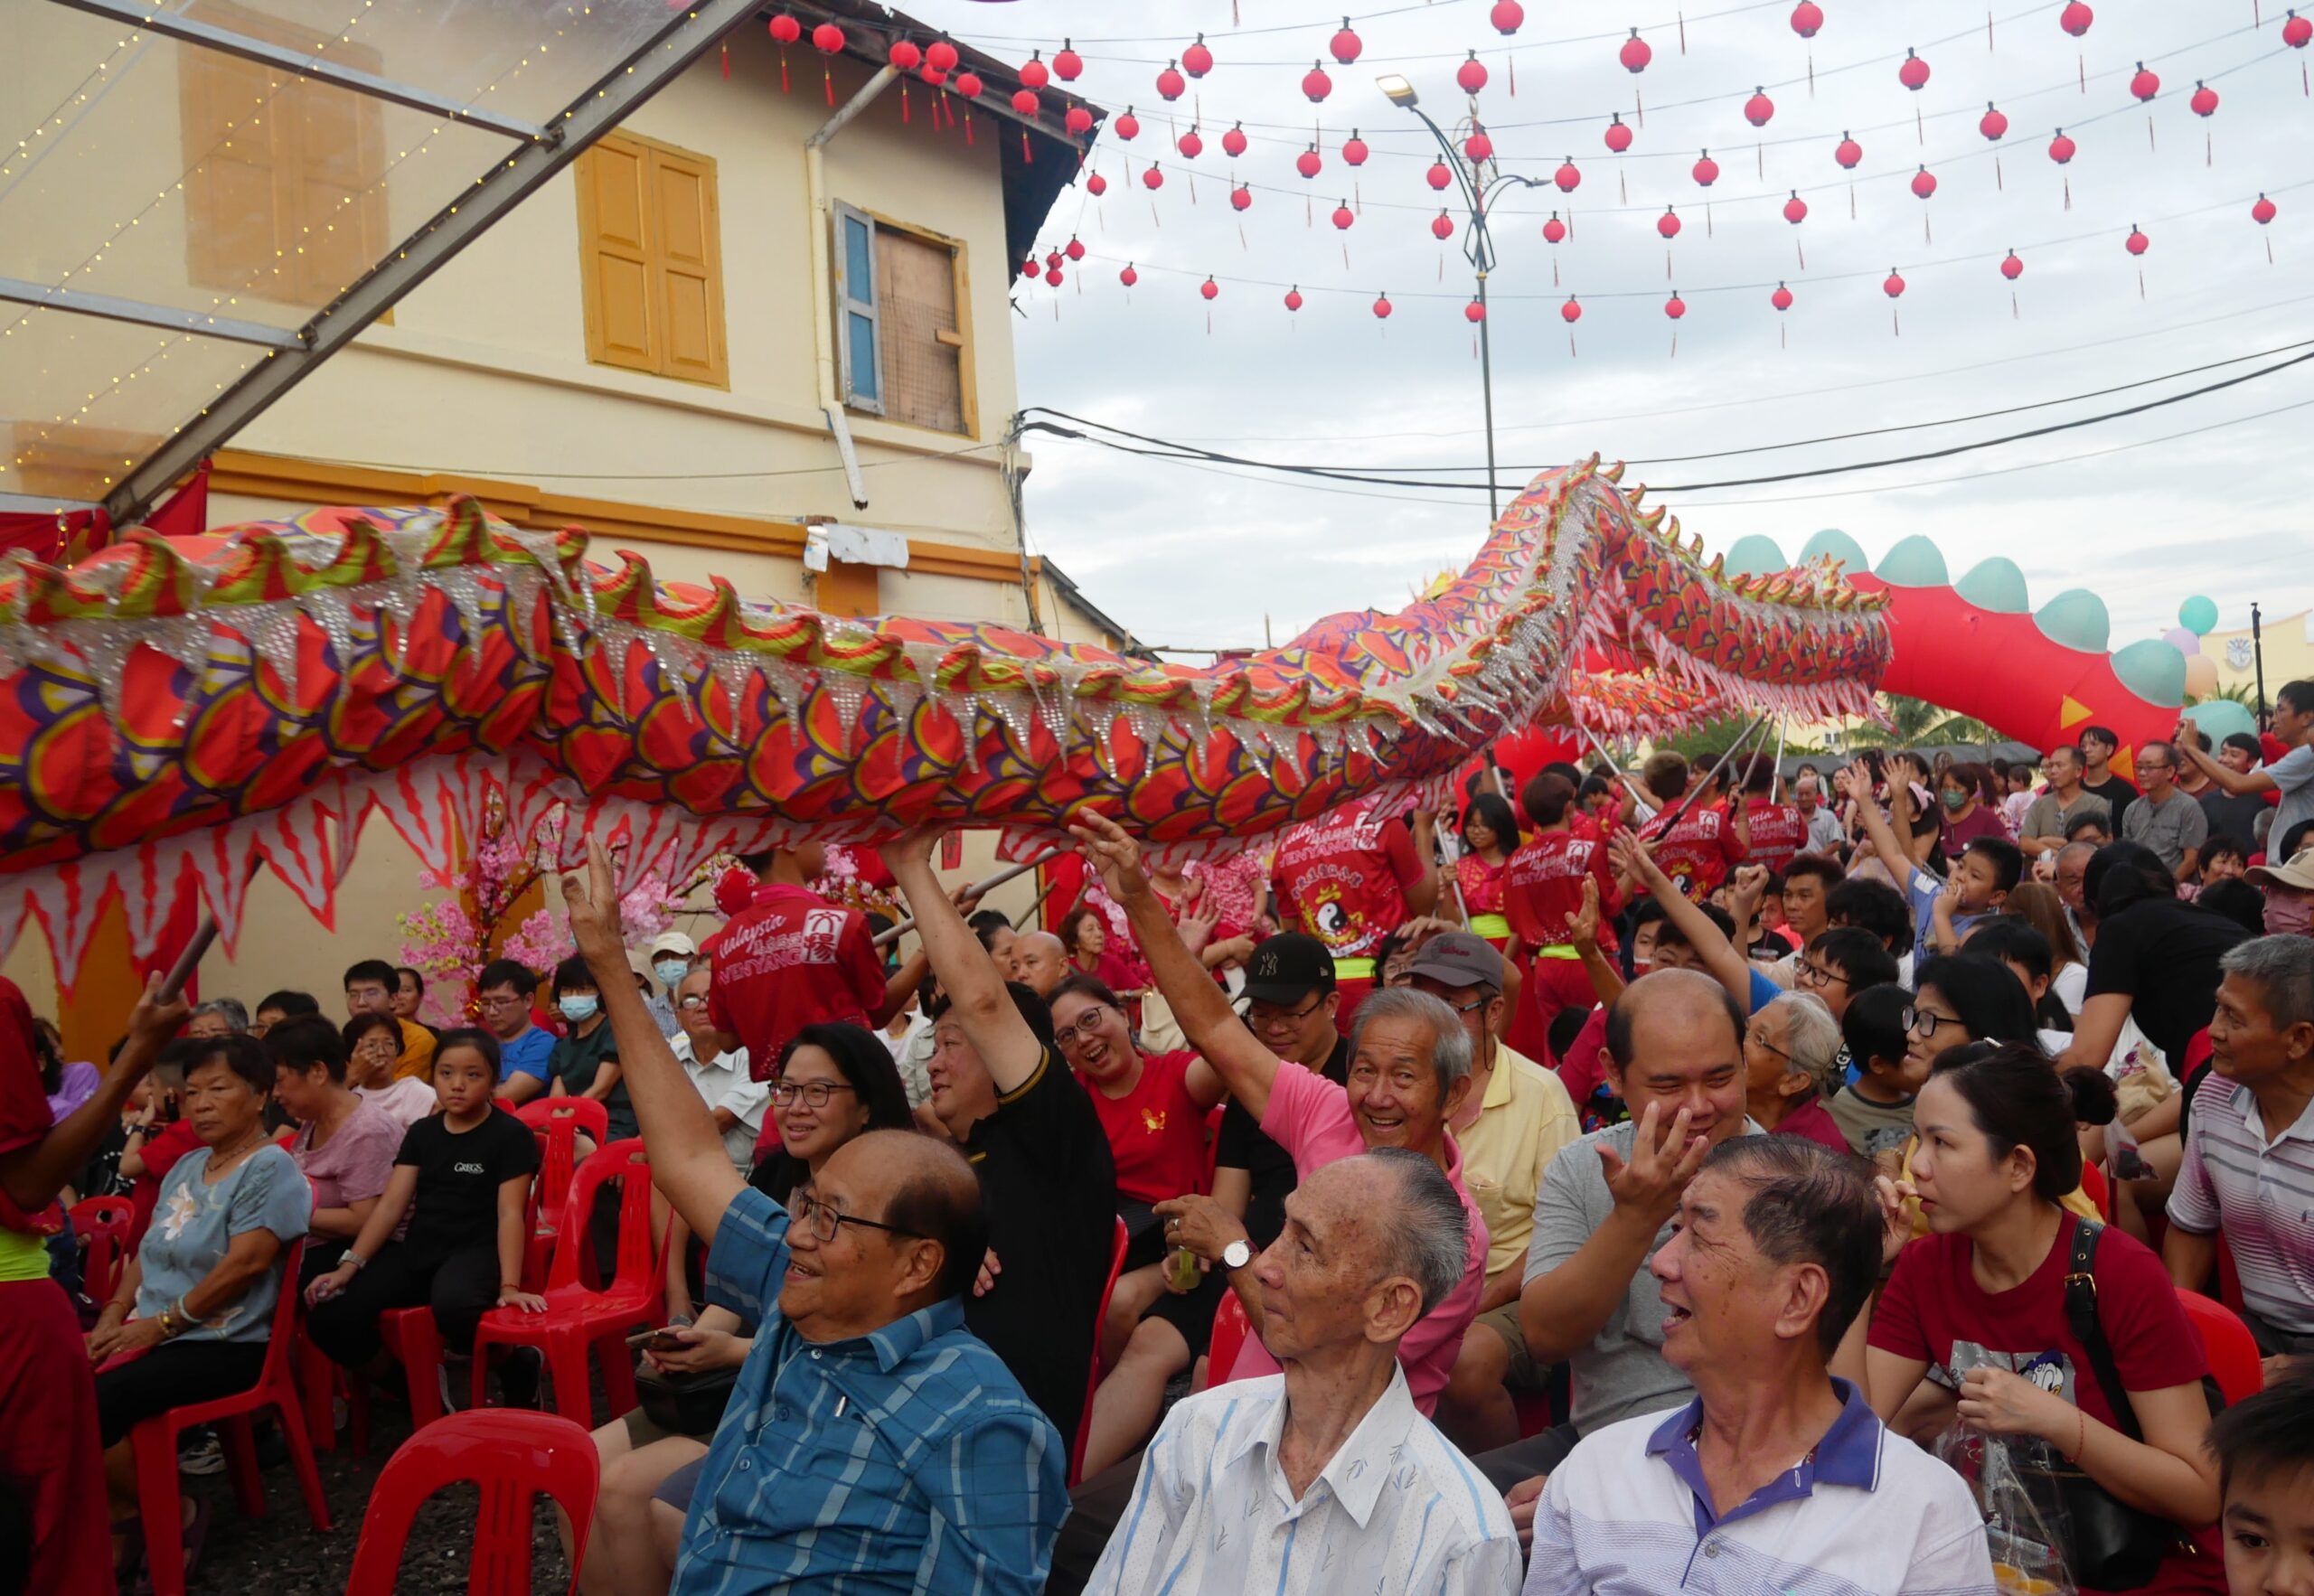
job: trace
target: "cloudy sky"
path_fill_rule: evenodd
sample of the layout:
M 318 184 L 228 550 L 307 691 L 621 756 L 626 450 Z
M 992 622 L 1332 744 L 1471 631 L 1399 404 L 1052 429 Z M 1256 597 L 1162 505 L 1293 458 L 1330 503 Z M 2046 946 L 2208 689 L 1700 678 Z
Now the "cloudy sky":
M 1507 479 L 1598 451 L 1652 483 L 1688 485 L 1873 461 L 2107 413 L 2314 352 L 2313 105 L 2272 0 L 2099 0 L 2086 36 L 2067 36 L 2055 3 L 1901 8 L 1831 0 L 1812 42 L 1793 33 L 1789 0 L 1678 8 L 1669 0 L 1576 6 L 1534 3 L 1514 39 L 1488 26 L 1488 0 L 1396 5 L 1356 22 L 1365 54 L 1343 68 L 1326 51 L 1340 18 L 1312 6 L 1197 0 L 1161 7 L 920 0 L 909 12 L 1012 60 L 1075 33 L 1088 99 L 1142 119 L 1130 144 L 1105 131 L 1091 158 L 1107 193 L 1071 189 L 1054 208 L 1040 249 L 1081 236 L 1089 254 L 1059 287 L 1018 286 L 1021 401 L 1243 456 L 1482 481 L 1482 390 L 1462 241 L 1434 239 L 1430 134 L 1380 96 L 1375 77 L 1402 71 L 1442 125 L 1470 115 L 1454 69 L 1476 47 L 1491 80 L 1477 99 L 1501 172 L 1547 179 L 1571 155 L 1583 176 L 1573 195 L 1507 189 L 1495 204 L 1491 329 L 1498 446 Z M 1792 552 L 1818 527 L 1845 528 L 1875 558 L 1908 533 L 1933 538 L 1955 574 L 1996 553 L 2022 566 L 2036 602 L 2085 586 L 2111 606 L 2115 645 L 2166 630 L 2188 593 L 2215 597 L 2225 629 L 2305 607 L 2313 525 L 2292 461 L 2314 418 L 2314 362 L 2139 415 L 1946 458 L 1784 483 L 1670 492 L 1666 500 L 1713 551 L 1760 532 Z M 1153 461 L 1043 437 L 1028 494 L 1031 541 L 1146 641 L 1190 648 L 1257 644 L 1338 609 L 1397 606 L 1433 573 L 1467 560 L 1485 530 L 1475 493 L 1356 488 Z M 1153 80 L 1201 28 L 1218 64 L 1170 107 Z M 1654 53 L 1636 78 L 1616 58 L 1632 24 Z M 1313 106 L 1299 84 L 1322 56 L 1334 89 Z M 1897 78 L 1908 46 L 1933 72 L 1917 94 Z M 1620 158 L 1602 140 L 1616 111 L 1636 136 Z M 1989 99 L 2010 118 L 1997 146 L 1978 130 Z M 1743 116 L 1756 84 L 1776 107 L 1763 130 Z M 2140 61 L 2161 80 L 2150 107 L 2130 93 Z M 1852 175 L 1832 158 L 1845 130 L 1865 151 Z M 2198 79 L 2222 99 L 2206 121 L 2187 105 Z M 2079 145 L 2065 169 L 2046 153 L 2059 126 Z M 1354 127 L 1374 152 L 1355 170 L 1340 155 Z M 1707 191 L 1689 170 L 1706 147 L 1723 170 Z M 1186 163 L 1172 145 L 1196 121 L 1206 149 Z M 1305 182 L 1293 160 L 1315 138 L 1324 169 Z M 1242 121 L 1251 147 L 1232 163 L 1220 137 Z M 1556 209 L 1575 230 L 1556 247 L 1539 230 Z M 1254 190 L 1242 215 L 1228 205 L 1230 172 Z M 1559 305 L 1573 292 L 1585 307 L 1571 341 Z M 2249 215 L 2261 191 L 2280 208 L 2269 228 Z M 1924 163 L 1938 184 L 1925 203 L 1910 186 Z M 2011 248 L 2026 264 L 2013 286 L 1997 268 Z M 1669 245 L 1657 229 L 1668 203 L 1683 224 Z M 1797 227 L 1782 211 L 1795 188 L 1810 210 Z M 1881 283 L 1894 267 L 1907 286 L 1893 306 Z M 2123 248 L 2133 224 L 2151 241 L 2141 258 Z M 1676 326 L 1663 312 L 1674 286 L 1688 308 Z M 1780 280 L 1796 301 L 1780 316 L 1769 298 Z M 1358 214 L 1346 232 L 1329 219 L 1345 199 Z

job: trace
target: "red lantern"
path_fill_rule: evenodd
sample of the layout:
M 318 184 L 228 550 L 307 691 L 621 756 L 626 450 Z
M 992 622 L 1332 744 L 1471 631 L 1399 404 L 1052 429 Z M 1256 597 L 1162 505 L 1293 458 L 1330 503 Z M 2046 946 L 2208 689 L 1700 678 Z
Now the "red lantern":
M 1073 235 L 1064 249 L 1064 253 L 1071 261 L 1081 261 L 1086 253 L 1086 247 L 1077 236 Z
M 1162 187 L 1164 181 L 1164 175 L 1159 165 L 1152 162 L 1143 174 L 1143 181 L 1146 188 L 1153 191 Z
M 1805 202 L 1799 197 L 1795 189 L 1791 193 L 1783 212 L 1787 222 L 1796 225 L 1803 221 L 1808 213 L 1809 209 Z
M 1980 121 L 1980 133 L 1989 141 L 1997 141 L 2003 137 L 2008 127 L 2008 119 L 1991 102 L 1988 102 L 1988 110 Z
M 1707 149 L 1701 155 L 1691 170 L 1696 182 L 1700 186 L 1707 188 L 1714 183 L 1720 174 L 1720 166 L 1708 155 Z
M 918 74 L 923 81 L 935 88 L 941 87 L 947 80 L 947 75 L 926 64 Z
M 1507 36 L 1515 34 L 1523 23 L 1525 14 L 1518 0 L 1498 0 L 1489 13 L 1490 23 L 1499 33 Z
M 1240 123 L 1233 126 L 1222 137 L 1222 146 L 1226 155 L 1233 158 L 1243 155 L 1248 146 L 1248 141 Z
M 1563 192 L 1571 192 L 1578 186 L 1581 180 L 1580 173 L 1569 155 L 1554 174 L 1554 183 Z
M 1437 191 L 1444 191 L 1453 182 L 1453 171 L 1442 161 L 1436 161 L 1427 169 L 1425 179 L 1429 186 Z
M 2269 224 L 2277 213 L 2276 206 L 2262 192 L 2252 209 L 2251 213 L 2253 221 L 2262 226 Z
M 1303 296 L 1299 293 L 1298 285 L 1291 286 L 1284 300 L 1284 306 L 1291 312 L 1298 312 L 1304 303 Z
M 2079 0 L 2070 0 L 2059 15 L 2060 26 L 2070 35 L 2079 37 L 2085 34 L 2093 22 L 2093 13 L 2089 5 Z
M 1884 293 L 1892 299 L 1901 296 L 1905 287 L 1905 280 L 1893 269 L 1883 284 Z
M 1341 155 L 1347 164 L 1353 166 L 1363 165 L 1369 155 L 1369 147 L 1354 128 L 1352 135 L 1344 144 L 1341 150 Z
M 2011 249 L 2000 263 L 1999 268 L 2005 278 L 2013 281 L 2021 276 L 2025 268 L 2022 259 Z
M 1032 278 L 1039 276 L 1041 270 L 1041 263 L 1032 253 L 1022 266 L 1022 274 Z
M 1031 117 L 1038 116 L 1040 108 L 1038 96 L 1031 90 L 1022 89 L 1015 91 L 1011 99 L 1011 107 L 1021 116 Z
M 2197 80 L 2196 91 L 2189 99 L 2189 107 L 2196 115 L 2205 117 L 2212 117 L 2219 103 L 2219 95 Z
M 1053 265 L 1045 274 L 1045 280 L 1049 286 L 1058 286 L 1064 281 L 1064 275 L 1060 268 Z
M 790 14 L 783 12 L 771 18 L 768 26 L 770 36 L 779 44 L 785 45 L 796 42 L 802 35 L 801 23 Z
M 935 41 L 926 50 L 926 63 L 934 70 L 945 73 L 954 72 L 959 64 L 960 55 L 955 46 L 945 37 Z
M 1031 60 L 1021 67 L 1018 79 L 1024 88 L 1040 91 L 1049 86 L 1051 73 L 1040 58 L 1040 52 L 1032 52 Z
M 830 56 L 844 50 L 846 41 L 842 28 L 832 22 L 823 22 L 814 28 L 811 35 L 814 47 Z
M 1305 178 L 1314 178 L 1322 168 L 1322 158 L 1313 145 L 1296 158 L 1295 166 L 1300 174 Z
M 1455 226 L 1447 211 L 1443 209 L 1430 225 L 1430 230 L 1435 238 L 1442 241 L 1451 239 L 1455 232 Z
M 1121 140 L 1129 141 L 1134 138 L 1140 131 L 1140 125 L 1130 106 L 1125 111 L 1112 120 L 1111 128 Z
M 1629 39 L 1623 44 L 1619 52 L 1620 63 L 1629 71 L 1634 74 L 1642 72 L 1651 59 L 1652 50 L 1640 36 L 1638 28 L 1632 27 Z
M 1065 81 L 1072 81 L 1078 78 L 1083 69 L 1082 58 L 1073 49 L 1069 41 L 1065 39 L 1063 48 L 1057 53 L 1051 65 L 1053 74 Z
M 1633 135 L 1632 128 L 1620 121 L 1620 117 L 1618 113 L 1613 116 L 1609 127 L 1604 133 L 1604 142 L 1610 152 L 1620 154 L 1629 149 L 1632 142 Z
M 1181 68 L 1191 77 L 1200 79 L 1211 70 L 1214 61 L 1211 52 L 1203 42 L 1203 34 L 1199 33 L 1192 44 L 1183 52 L 1181 58 Z
M 1344 15 L 1340 28 L 1330 42 L 1330 51 L 1340 64 L 1347 65 L 1354 63 L 1362 52 L 1362 41 L 1351 27 L 1350 16 Z
M 1926 85 L 1931 74 L 1928 63 L 1919 59 L 1914 51 L 1908 47 L 1906 61 L 1899 65 L 1899 80 L 1910 90 L 1917 91 Z
M 1392 313 L 1394 307 L 1385 293 L 1375 301 L 1371 308 L 1373 315 L 1378 319 L 1387 319 Z
M 1924 201 L 1933 195 L 1937 186 L 1937 179 L 1922 165 L 1909 185 L 1915 196 Z
M 2076 143 L 2059 129 L 2048 147 L 2048 153 L 2051 159 L 2060 165 L 2068 164 L 2076 154 Z
M 1821 8 L 1811 0 L 1801 0 L 1791 15 L 1790 23 L 1796 34 L 1804 39 L 1812 38 L 1820 31 L 1824 19 Z
M 2159 75 L 2148 70 L 2140 61 L 2130 84 L 2131 92 L 2142 101 L 2149 101 L 2157 96 L 2159 90 Z
M 1859 164 L 1862 156 L 1861 146 L 1844 131 L 1842 141 L 1835 148 L 1834 156 L 1837 164 L 1846 169 L 1853 169 Z
M 1656 225 L 1660 235 L 1667 239 L 1675 238 L 1681 229 L 1681 223 L 1673 208 L 1667 206 L 1666 211 L 1660 217 Z
M 1488 72 L 1484 64 L 1478 61 L 1474 49 L 1456 70 L 1456 82 L 1466 94 L 1475 94 L 1483 89 L 1488 80 Z
M 1087 192 L 1097 198 L 1105 192 L 1107 186 L 1107 180 L 1100 174 L 1096 172 L 1088 174 L 1086 182 Z
M 1061 251 L 1058 249 L 1048 251 L 1045 260 L 1048 267 L 1058 270 L 1061 266 L 1064 257 Z
M 1746 118 L 1754 127 L 1764 127 L 1770 121 L 1774 112 L 1773 103 L 1764 93 L 1764 87 L 1755 88 L 1754 95 L 1746 101 L 1743 111 Z
M 1138 280 L 1137 269 L 1130 263 L 1119 273 L 1121 284 L 1128 287 L 1134 286 Z
M 2149 239 L 2133 223 L 2131 231 L 2125 239 L 2124 246 L 2128 252 L 2133 256 L 2140 256 L 2145 253 L 2149 246 Z
M 1474 324 L 1482 322 L 1485 318 L 1485 308 L 1481 302 L 1474 298 L 1465 305 L 1463 313 L 1467 321 Z
M 1560 306 L 1560 312 L 1563 321 L 1571 324 L 1578 321 L 1582 314 L 1582 308 L 1575 297 L 1571 296 Z
M 1169 102 L 1177 99 L 1186 89 L 1186 81 L 1178 69 L 1178 61 L 1169 61 L 1168 67 L 1160 71 L 1155 80 L 1155 86 L 1162 98 Z
M 1491 159 L 1493 154 L 1493 147 L 1491 138 L 1482 128 L 1474 127 L 1472 133 L 1464 142 L 1464 152 L 1467 159 L 1474 165 L 1482 164 Z
M 2293 48 L 2305 49 L 2314 39 L 2314 20 L 2300 17 L 2292 10 L 2286 14 L 2287 19 L 2281 33 L 2284 43 Z
M 1780 312 L 1788 310 L 1793 303 L 1793 296 L 1786 285 L 1781 282 L 1771 296 L 1772 306 Z
M 1249 208 L 1254 199 L 1249 187 L 1241 184 L 1233 187 L 1230 196 L 1230 203 L 1234 209 L 1242 211 Z
M 1094 118 L 1089 109 L 1080 105 L 1071 105 L 1065 113 L 1064 125 L 1068 134 L 1075 136 L 1081 136 L 1090 132 L 1094 124 Z
M 913 72 L 923 63 L 922 49 L 909 39 L 902 38 L 893 43 L 889 53 L 889 63 L 899 72 Z
M 1313 61 L 1312 69 L 1302 79 L 1302 90 L 1312 103 L 1322 103 L 1330 93 L 1332 86 L 1331 80 L 1319 63 Z
M 1683 317 L 1686 313 L 1687 306 L 1675 289 L 1664 305 L 1664 312 L 1667 317 L 1675 321 Z
M 1218 289 L 1215 280 L 1210 275 L 1199 287 L 1199 292 L 1204 299 L 1210 301 L 1218 297 Z
M 1340 202 L 1331 215 L 1332 223 L 1337 229 L 1346 230 L 1354 224 L 1355 215 L 1345 200 Z
M 1184 133 L 1178 141 L 1177 147 L 1184 159 L 1195 159 L 1203 150 L 1203 141 L 1194 124 L 1192 128 Z
M 1543 225 L 1541 231 L 1546 241 L 1555 245 L 1565 239 L 1567 230 L 1566 226 L 1555 211 Z

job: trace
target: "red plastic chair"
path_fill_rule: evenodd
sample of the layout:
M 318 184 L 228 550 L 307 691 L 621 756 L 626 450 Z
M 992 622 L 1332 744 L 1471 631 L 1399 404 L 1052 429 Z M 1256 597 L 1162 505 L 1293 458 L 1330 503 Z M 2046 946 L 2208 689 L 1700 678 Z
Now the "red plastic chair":
M 1129 1244 L 1129 1235 L 1124 1222 L 1121 1218 L 1115 1222 L 1111 1263 L 1094 1322 L 1093 1357 L 1089 1367 L 1086 1396 L 1069 1459 L 1068 1483 L 1072 1488 L 1080 1481 L 1083 1459 L 1088 1438 L 1094 1396 L 1102 1377 L 1100 1353 L 1101 1334 Z
M 84 1291 L 101 1306 L 117 1289 L 126 1266 L 127 1233 L 134 1216 L 134 1205 L 127 1197 L 104 1197 L 83 1199 L 68 1210 L 76 1239 L 86 1245 L 86 1254 L 83 1270 Z
M 392 1596 L 417 1509 L 447 1485 L 470 1481 L 481 1487 L 480 1508 L 473 1533 L 467 1587 L 469 1596 L 528 1596 L 531 1589 L 532 1502 L 541 1490 L 552 1497 L 570 1520 L 575 1554 L 583 1560 L 599 1483 L 599 1459 L 587 1430 L 562 1417 L 518 1410 L 496 1409 L 454 1414 L 406 1441 L 390 1458 L 373 1486 L 347 1586 L 347 1596 Z
M 2233 1310 L 2200 1293 L 2179 1289 L 2178 1300 L 2201 1339 L 2210 1368 L 2229 1404 L 2237 1403 L 2263 1388 L 2262 1357 L 2249 1328 Z
M 486 1401 L 487 1347 L 494 1345 L 539 1347 L 544 1352 L 559 1412 L 591 1429 L 594 1422 L 588 1380 L 588 1350 L 598 1347 L 613 1419 L 637 1405 L 633 1363 L 623 1344 L 626 1335 L 663 1322 L 664 1308 L 664 1242 L 652 1234 L 650 1166 L 641 1139 L 611 1141 L 579 1166 L 563 1206 L 543 1313 L 494 1308 L 481 1319 L 474 1346 L 473 1406 L 482 1408 Z M 588 1221 L 598 1190 L 614 1178 L 621 1182 L 616 1271 L 610 1285 L 597 1291 L 581 1283 L 581 1256 L 590 1246 Z
M 311 1521 L 316 1529 L 328 1533 L 331 1523 L 302 1412 L 292 1360 L 300 1332 L 298 1272 L 305 1243 L 301 1239 L 286 1249 L 280 1265 L 282 1286 L 260 1377 L 249 1392 L 171 1409 L 137 1423 L 131 1432 L 142 1522 L 146 1527 L 146 1562 L 156 1596 L 183 1596 L 185 1590 L 178 1456 L 179 1437 L 185 1429 L 204 1423 L 218 1426 L 240 1506 L 251 1516 L 263 1516 L 265 1506 L 249 1417 L 269 1407 L 275 1411 Z
M 2080 1183 L 2084 1195 L 2109 1225 L 2112 1219 L 2112 1199 L 2110 1183 L 2101 1165 L 2084 1162 L 2082 1167 Z
M 550 1266 L 558 1221 L 576 1168 L 576 1137 L 583 1131 L 599 1147 L 608 1141 L 607 1110 L 603 1103 L 589 1098 L 564 1096 L 534 1099 L 517 1107 L 514 1113 L 539 1138 L 541 1152 L 541 1169 L 531 1192 L 531 1223 L 525 1253 L 523 1289 L 542 1291 Z
M 1205 1122 L 1208 1145 L 1202 1183 L 1198 1189 L 1199 1195 L 1209 1195 L 1213 1192 L 1218 1166 L 1220 1131 L 1227 1109 L 1227 1101 L 1217 1103 L 1207 1112 Z
M 1235 1290 L 1226 1291 L 1216 1314 L 1209 1343 L 1207 1390 L 1228 1382 L 1251 1326 Z

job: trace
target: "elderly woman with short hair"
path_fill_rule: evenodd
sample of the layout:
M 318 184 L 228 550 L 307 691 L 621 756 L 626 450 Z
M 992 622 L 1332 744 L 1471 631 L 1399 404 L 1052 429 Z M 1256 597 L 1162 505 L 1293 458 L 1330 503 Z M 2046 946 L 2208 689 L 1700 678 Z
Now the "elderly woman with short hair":
M 1839 1152 L 1848 1151 L 1848 1141 L 1824 1102 L 1839 1086 L 1841 1033 L 1826 1003 L 1811 993 L 1790 992 L 1773 1000 L 1751 1017 L 1743 1039 L 1746 1074 L 1746 1109 L 1750 1118 L 1766 1131 L 1801 1136 Z

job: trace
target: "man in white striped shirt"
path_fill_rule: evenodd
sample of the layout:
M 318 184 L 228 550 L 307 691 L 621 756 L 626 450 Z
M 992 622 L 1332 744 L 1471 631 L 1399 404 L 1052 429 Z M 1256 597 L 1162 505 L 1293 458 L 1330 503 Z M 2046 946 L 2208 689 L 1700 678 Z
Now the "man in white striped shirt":
M 1265 1304 L 1258 1332 L 1284 1373 L 1221 1385 L 1176 1404 L 1147 1450 L 1131 1503 L 1086 1588 L 1096 1596 L 1152 1596 L 1160 1591 L 1235 1591 L 1508 1596 L 1519 1588 L 1519 1549 L 1503 1499 L 1415 1407 L 1396 1353 L 1399 1338 L 1462 1279 L 1467 1242 L 1462 1199 L 1432 1159 L 1385 1148 L 1316 1169 L 1285 1201 L 1286 1224 L 1275 1243 L 1251 1263 Z
M 2228 1244 L 2242 1288 L 2245 1319 L 2268 1357 L 2314 1355 L 2314 936 L 2287 934 L 2252 939 L 2225 953 L 2210 1028 L 2211 1069 L 2194 1094 L 2184 1155 L 2169 1203 L 2164 1261 L 2174 1282 L 2202 1291 L 2209 1281 L 2220 1233 Z

